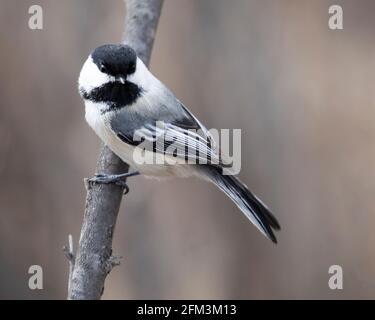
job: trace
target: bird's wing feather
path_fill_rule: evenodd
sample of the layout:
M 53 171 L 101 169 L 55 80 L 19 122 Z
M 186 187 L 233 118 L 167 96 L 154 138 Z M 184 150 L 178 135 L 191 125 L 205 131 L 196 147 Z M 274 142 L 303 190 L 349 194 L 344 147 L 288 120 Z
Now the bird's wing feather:
M 142 145 L 147 150 L 183 159 L 186 161 L 193 160 L 195 164 L 196 162 L 204 163 L 218 161 L 218 157 L 217 155 L 210 146 L 210 142 L 195 131 L 181 127 L 180 123 L 177 124 L 169 122 L 149 122 L 131 132 L 121 130 L 121 127 L 112 125 L 112 129 L 120 139 L 126 143 L 136 146 Z

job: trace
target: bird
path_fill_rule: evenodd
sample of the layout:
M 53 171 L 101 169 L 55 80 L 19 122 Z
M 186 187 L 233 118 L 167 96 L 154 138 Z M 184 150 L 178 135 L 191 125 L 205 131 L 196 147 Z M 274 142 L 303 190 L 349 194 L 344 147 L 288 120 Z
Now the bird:
M 167 87 L 153 75 L 131 47 L 125 44 L 105 44 L 94 49 L 83 64 L 78 80 L 78 91 L 84 101 L 86 121 L 104 143 L 121 159 L 128 164 L 132 170 L 126 173 L 115 175 L 97 173 L 89 181 L 96 183 L 113 183 L 127 187 L 126 178 L 137 175 L 158 178 L 194 176 L 213 183 L 230 198 L 245 215 L 261 232 L 273 242 L 278 243 L 274 231 L 280 230 L 280 224 L 267 206 L 254 194 L 234 174 L 227 174 L 227 166 L 222 159 L 217 148 L 215 140 L 209 131 Z M 161 144 L 157 142 L 162 138 L 170 143 Z M 154 160 L 150 161 L 139 161 L 146 158 Z

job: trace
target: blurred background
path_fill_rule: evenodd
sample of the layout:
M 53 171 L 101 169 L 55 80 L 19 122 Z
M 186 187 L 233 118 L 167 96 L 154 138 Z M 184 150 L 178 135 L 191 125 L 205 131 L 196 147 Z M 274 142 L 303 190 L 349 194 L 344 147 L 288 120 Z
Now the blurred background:
M 375 83 L 374 1 L 334 1 L 344 9 L 344 29 L 335 31 L 328 29 L 328 9 L 333 1 L 220 0 L 165 0 L 151 62 L 151 70 L 210 128 L 242 128 L 242 164 L 241 179 L 271 207 L 282 225 L 277 247 L 260 234 L 230 200 L 211 184 L 193 179 L 159 182 L 139 177 L 129 179 L 130 192 L 123 200 L 114 240 L 114 254 L 124 256 L 122 264 L 111 272 L 106 283 L 104 299 L 322 299 L 375 298 L 375 218 L 374 201 L 375 179 Z M 82 179 L 93 175 L 101 142 L 84 121 L 84 106 L 77 92 L 77 80 L 80 69 L 90 51 L 100 44 L 120 42 L 123 31 L 125 8 L 122 0 L 11 1 L 0 0 L 0 98 L 0 299 L 65 299 L 67 292 L 68 263 L 61 249 L 67 242 L 68 234 L 72 232 L 76 245 L 79 238 L 86 193 Z M 28 8 L 33 4 L 40 4 L 44 11 L 44 29 L 36 32 L 28 28 Z M 32 291 L 28 287 L 28 267 L 33 264 L 42 265 L 44 273 L 44 289 Z M 335 263 L 343 267 L 345 288 L 333 291 L 328 288 L 328 268 Z

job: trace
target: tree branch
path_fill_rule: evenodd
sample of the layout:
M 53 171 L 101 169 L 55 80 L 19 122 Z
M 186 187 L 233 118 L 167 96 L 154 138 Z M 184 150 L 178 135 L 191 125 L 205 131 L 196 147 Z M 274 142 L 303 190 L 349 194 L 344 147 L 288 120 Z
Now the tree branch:
M 123 188 L 115 185 L 91 184 L 86 181 L 87 195 L 83 223 L 78 248 L 69 283 L 68 299 L 100 299 L 104 289 L 105 278 L 114 266 L 119 265 L 119 258 L 112 257 L 112 240 L 118 213 L 123 193 Z M 123 42 L 131 46 L 147 66 L 148 66 L 163 0 L 125 0 L 126 4 L 125 32 Z M 96 169 L 96 173 L 117 174 L 128 172 L 129 167 L 104 145 L 101 150 Z
M 68 297 L 70 296 L 71 288 L 72 276 L 74 268 L 75 262 L 74 250 L 73 245 L 73 239 L 71 234 L 69 234 L 68 239 L 68 247 L 66 246 L 63 247 L 63 251 L 65 254 L 65 255 L 69 262 L 69 269 L 68 288 Z

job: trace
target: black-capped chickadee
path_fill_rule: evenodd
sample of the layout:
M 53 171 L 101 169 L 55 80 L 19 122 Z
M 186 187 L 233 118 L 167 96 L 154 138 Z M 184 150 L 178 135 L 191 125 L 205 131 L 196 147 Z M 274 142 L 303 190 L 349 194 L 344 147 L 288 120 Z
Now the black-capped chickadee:
M 174 96 L 172 92 L 155 77 L 151 73 L 138 57 L 133 49 L 126 45 L 111 45 L 98 46 L 90 55 L 84 64 L 78 80 L 80 96 L 85 100 L 86 120 L 101 139 L 111 150 L 132 168 L 134 172 L 117 175 L 109 175 L 98 174 L 90 180 L 99 183 L 121 183 L 127 177 L 139 174 L 155 177 L 163 177 L 174 176 L 181 177 L 196 176 L 212 182 L 231 198 L 251 222 L 265 235 L 276 243 L 276 238 L 272 230 L 280 230 L 279 223 L 269 210 L 239 179 L 232 175 L 222 174 L 226 167 L 219 156 L 215 146 L 215 141 L 209 132 L 191 112 Z M 137 153 L 146 157 L 147 155 L 163 157 L 162 161 L 158 160 L 151 163 L 139 161 L 133 156 Z M 162 137 L 173 137 L 170 143 L 160 144 L 155 141 Z M 145 140 L 152 141 L 151 147 L 143 148 Z M 175 146 L 174 150 L 183 150 L 183 153 L 171 151 L 170 144 Z M 205 157 L 207 162 L 198 161 Z M 156 124 L 162 122 L 162 127 Z M 193 128 L 200 133 L 193 132 Z

